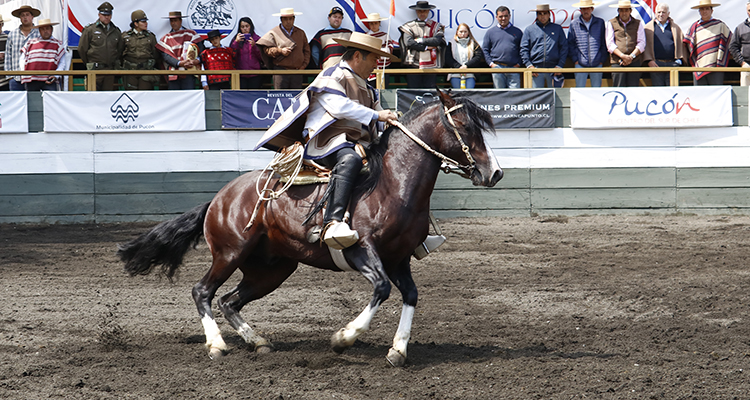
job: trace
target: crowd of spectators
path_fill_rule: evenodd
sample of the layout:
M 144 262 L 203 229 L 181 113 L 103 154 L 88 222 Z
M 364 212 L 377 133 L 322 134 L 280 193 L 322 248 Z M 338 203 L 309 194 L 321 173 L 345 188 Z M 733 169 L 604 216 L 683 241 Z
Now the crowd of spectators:
M 493 68 L 492 83 L 495 88 L 521 88 L 521 73 L 500 71 L 507 68 L 563 68 L 571 64 L 576 68 L 622 67 L 622 72 L 611 72 L 612 87 L 639 86 L 642 73 L 628 71 L 627 67 L 650 67 L 649 77 L 653 86 L 669 85 L 669 73 L 658 69 L 678 66 L 727 67 L 730 55 L 741 67 L 750 67 L 750 0 L 746 10 L 749 17 L 732 32 L 728 26 L 713 16 L 714 8 L 720 6 L 710 0 L 700 0 L 690 8 L 698 10 L 700 18 L 684 32 L 671 18 L 668 3 L 658 3 L 653 20 L 646 24 L 631 15 L 635 6 L 630 0 L 620 0 L 608 7 L 618 9 L 614 18 L 604 19 L 594 15 L 599 2 L 582 0 L 572 5 L 581 13 L 571 21 L 567 34 L 560 25 L 552 22 L 550 4 L 540 4 L 530 11 L 536 14 L 536 21 L 522 30 L 512 24 L 511 9 L 500 5 L 495 12 L 496 23 L 486 31 L 481 44 L 476 40 L 467 24 L 459 24 L 452 40 L 446 40 L 444 25 L 430 18 L 436 6 L 425 0 L 420 0 L 410 6 L 416 18 L 398 27 L 401 67 L 419 69 L 454 68 L 464 70 L 445 77 L 453 88 L 475 88 L 477 77 L 472 68 Z M 280 23 L 262 36 L 257 33 L 250 17 L 241 17 L 236 35 L 226 47 L 221 44 L 222 34 L 219 30 L 209 31 L 207 40 L 193 30 L 182 26 L 183 17 L 180 11 L 169 12 L 170 32 L 159 39 L 148 29 L 148 17 L 142 9 L 131 12 L 130 30 L 123 32 L 111 21 L 114 7 L 107 1 L 98 6 L 98 19 L 83 29 L 77 50 L 87 70 L 143 70 L 143 75 L 122 75 L 122 87 L 127 90 L 149 90 L 164 82 L 169 90 L 202 88 L 208 90 L 230 88 L 230 75 L 210 75 L 197 71 L 232 69 L 294 71 L 329 68 L 340 61 L 344 49 L 336 40 L 347 40 L 353 31 L 342 27 L 344 12 L 338 5 L 328 11 L 328 24 L 309 40 L 305 32 L 294 23 L 300 13 L 285 7 L 272 16 L 280 17 Z M 55 22 L 42 18 L 32 23 L 42 12 L 25 4 L 11 13 L 20 20 L 20 27 L 8 32 L 1 29 L 5 20 L 0 16 L 0 66 L 7 70 L 63 70 L 69 68 L 70 57 L 63 43 L 51 36 Z M 0 81 L 0 90 L 60 90 L 61 77 L 11 76 Z M 369 29 L 368 34 L 382 40 L 382 51 L 393 54 L 394 42 L 379 28 L 384 19 L 376 12 L 362 20 Z M 303 87 L 303 75 L 292 73 L 273 74 L 273 88 L 278 89 L 298 89 Z M 562 73 L 533 72 L 532 87 L 561 87 L 564 81 Z M 724 73 L 716 69 L 692 73 L 694 85 L 724 85 Z M 437 85 L 437 73 L 405 74 L 408 88 L 431 88 Z M 575 72 L 575 87 L 602 87 L 603 72 Z M 239 77 L 241 89 L 259 89 L 262 85 L 261 75 L 243 75 Z M 97 74 L 96 90 L 114 90 L 117 76 Z M 145 72 L 156 69 L 195 70 L 195 75 L 150 75 Z M 750 72 L 741 72 L 740 85 L 750 85 Z M 379 61 L 378 68 L 386 68 L 391 63 L 384 57 Z

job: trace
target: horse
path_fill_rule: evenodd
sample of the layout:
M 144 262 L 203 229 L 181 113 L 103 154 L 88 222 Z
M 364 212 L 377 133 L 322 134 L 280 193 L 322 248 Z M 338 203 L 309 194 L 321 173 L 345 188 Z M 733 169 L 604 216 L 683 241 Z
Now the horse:
M 401 122 L 389 127 L 369 149 L 370 175 L 360 176 L 349 206 L 349 223 L 360 235 L 360 241 L 342 251 L 350 270 L 361 273 L 373 286 L 372 300 L 355 319 L 332 335 L 331 344 L 333 351 L 340 353 L 352 346 L 357 338 L 369 329 L 370 322 L 381 304 L 389 297 L 392 283 L 400 290 L 403 304 L 399 325 L 386 358 L 392 366 L 400 367 L 405 364 L 418 293 L 411 273 L 410 260 L 414 250 L 428 237 L 430 198 L 440 171 L 456 171 L 477 186 L 493 187 L 502 177 L 503 173 L 494 154 L 485 141 L 484 133 L 495 134 L 491 115 L 468 98 L 438 91 L 440 101 L 417 106 L 401 117 Z M 260 204 L 255 222 L 246 229 L 260 194 L 256 187 L 262 171 L 251 171 L 235 179 L 222 188 L 212 200 L 154 228 L 128 243 L 120 245 L 117 253 L 130 276 L 149 274 L 156 266 L 161 266 L 161 272 L 171 279 L 188 251 L 204 236 L 213 258 L 208 273 L 191 289 L 205 333 L 207 351 L 212 359 L 226 355 L 228 351 L 210 307 L 218 289 L 238 268 L 243 274 L 238 285 L 216 302 L 225 318 L 238 334 L 260 354 L 272 351 L 272 343 L 256 333 L 239 314 L 243 306 L 274 291 L 295 271 L 299 263 L 334 271 L 343 271 L 334 261 L 327 247 L 309 239 L 310 225 L 302 225 L 307 213 L 316 212 L 310 219 L 319 225 L 322 221 L 322 213 L 315 211 L 325 184 L 292 186 L 279 198 Z M 283 185 L 275 178 L 275 187 Z M 467 160 L 464 164 L 454 160 Z

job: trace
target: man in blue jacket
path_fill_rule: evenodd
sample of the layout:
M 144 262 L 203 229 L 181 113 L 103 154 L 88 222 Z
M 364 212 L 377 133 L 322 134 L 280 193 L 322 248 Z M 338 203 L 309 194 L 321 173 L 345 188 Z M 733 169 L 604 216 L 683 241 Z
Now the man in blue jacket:
M 520 44 L 523 33 L 520 29 L 514 26 L 510 22 L 511 15 L 509 8 L 505 6 L 499 6 L 496 11 L 496 17 L 498 24 L 490 28 L 486 33 L 483 41 L 482 48 L 486 61 L 491 68 L 516 68 L 520 67 Z M 495 88 L 520 88 L 520 73 L 493 73 L 493 82 Z
M 527 68 L 563 68 L 567 59 L 568 51 L 568 46 L 563 29 L 560 25 L 550 22 L 550 9 L 548 4 L 537 5 L 535 11 L 537 16 L 536 21 L 527 27 L 524 31 L 521 43 L 520 54 L 523 62 Z M 553 88 L 553 73 L 538 73 L 534 72 L 532 81 L 534 89 L 546 87 Z M 555 73 L 556 76 L 562 73 Z
M 605 21 L 593 15 L 594 7 L 600 4 L 591 0 L 581 0 L 579 3 L 573 4 L 573 7 L 579 7 L 581 15 L 572 21 L 569 28 L 568 37 L 569 54 L 576 68 L 585 67 L 602 67 L 602 64 L 608 55 L 605 38 Z M 586 87 L 587 78 L 590 78 L 591 87 L 601 87 L 602 81 L 602 73 L 575 73 L 576 87 Z

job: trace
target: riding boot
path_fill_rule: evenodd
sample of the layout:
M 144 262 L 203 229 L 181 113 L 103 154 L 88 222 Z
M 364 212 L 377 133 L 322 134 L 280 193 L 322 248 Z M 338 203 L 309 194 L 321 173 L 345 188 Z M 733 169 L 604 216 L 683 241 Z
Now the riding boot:
M 424 242 L 419 245 L 415 250 L 413 254 L 416 259 L 420 260 L 424 258 L 444 243 L 446 239 L 446 237 L 442 235 L 428 235 Z
M 329 199 L 323 223 L 324 228 L 323 239 L 326 244 L 332 248 L 340 250 L 350 246 L 357 242 L 359 236 L 357 232 L 351 229 L 346 222 L 343 222 L 345 213 L 346 213 L 354 185 L 354 180 L 347 176 L 339 174 L 333 174 L 328 185 L 333 185 L 333 191 Z

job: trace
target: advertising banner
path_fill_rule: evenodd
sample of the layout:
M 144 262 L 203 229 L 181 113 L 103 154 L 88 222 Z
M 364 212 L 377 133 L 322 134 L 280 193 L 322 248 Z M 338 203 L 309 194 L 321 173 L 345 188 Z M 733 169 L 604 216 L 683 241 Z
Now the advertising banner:
M 730 86 L 708 86 L 704 87 L 651 87 L 571 89 L 571 128 L 662 128 L 724 126 L 731 126 L 733 122 L 732 115 L 732 91 Z
M 141 91 L 107 92 L 57 92 L 49 91 L 43 92 L 44 128 L 45 132 L 82 132 L 91 133 L 114 132 L 163 132 L 186 131 L 205 131 L 206 124 L 205 115 L 205 96 L 203 90 L 183 91 Z
M 491 114 L 494 122 L 495 129 L 553 129 L 555 125 L 555 89 L 495 90 L 497 89 L 483 90 L 474 89 L 474 90 L 453 90 L 474 101 Z M 418 104 L 425 104 L 440 100 L 434 91 L 425 90 L 405 89 L 397 91 L 397 110 L 405 113 Z
M 282 113 L 290 106 L 296 102 L 296 98 L 302 90 L 278 90 L 270 91 L 248 90 L 223 90 L 221 94 L 222 122 L 222 129 L 265 129 L 271 126 Z
M 28 105 L 26 92 L 0 92 L 0 133 L 28 133 Z

